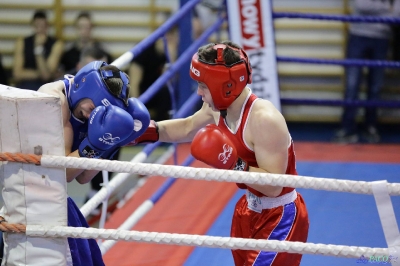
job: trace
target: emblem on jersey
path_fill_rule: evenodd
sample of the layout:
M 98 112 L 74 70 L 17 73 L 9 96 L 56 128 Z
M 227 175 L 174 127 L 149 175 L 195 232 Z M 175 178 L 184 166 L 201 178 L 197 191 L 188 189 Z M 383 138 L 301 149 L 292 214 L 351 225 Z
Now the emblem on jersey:
M 110 145 L 114 145 L 115 143 L 116 142 L 120 140 L 120 137 L 116 136 L 118 137 L 113 137 L 111 133 L 105 133 L 102 138 L 101 136 L 99 139 L 99 141 L 103 142 L 105 144 Z
M 233 170 L 241 171 L 245 171 L 246 169 L 246 164 L 243 160 L 239 158 Z
M 226 144 L 224 144 L 223 147 L 223 152 L 218 155 L 218 159 L 222 162 L 224 163 L 222 164 L 226 164 L 232 153 L 233 149 L 233 148 Z

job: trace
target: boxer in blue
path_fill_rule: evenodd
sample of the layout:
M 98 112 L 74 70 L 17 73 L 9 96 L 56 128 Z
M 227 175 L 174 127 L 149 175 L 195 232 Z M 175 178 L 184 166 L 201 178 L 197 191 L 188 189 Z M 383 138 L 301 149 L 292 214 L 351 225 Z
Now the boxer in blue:
M 64 130 L 65 156 L 111 159 L 120 147 L 124 146 L 143 134 L 150 122 L 150 116 L 144 104 L 135 98 L 129 98 L 129 77 L 116 67 L 101 61 L 95 61 L 86 65 L 74 76 L 67 74 L 63 80 L 46 84 L 40 87 L 39 91 L 60 97 Z M 104 264 L 99 247 L 94 239 L 88 239 L 68 238 L 73 266 L 95 266 Z M 72 199 L 68 197 L 68 226 L 77 227 L 88 227 L 87 222 Z M 67 183 L 75 179 L 81 184 L 88 183 L 99 172 L 95 170 L 67 169 Z

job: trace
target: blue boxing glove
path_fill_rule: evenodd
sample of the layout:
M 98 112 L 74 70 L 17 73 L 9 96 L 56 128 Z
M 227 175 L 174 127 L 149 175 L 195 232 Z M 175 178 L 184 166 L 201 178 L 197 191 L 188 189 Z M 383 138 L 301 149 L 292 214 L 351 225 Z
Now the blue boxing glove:
M 134 128 L 134 122 L 132 116 L 124 110 L 115 106 L 110 105 L 108 106 L 98 106 L 91 112 L 88 127 L 88 136 L 79 144 L 79 154 L 81 157 L 96 158 L 108 158 L 107 154 L 110 150 L 114 150 L 122 142 L 131 135 Z
M 134 120 L 134 129 L 130 136 L 127 138 L 122 142 L 121 141 L 121 146 L 124 146 L 133 141 L 144 133 L 150 124 L 150 115 L 147 109 L 143 103 L 138 99 L 133 97 L 128 99 L 128 105 L 127 112 L 131 115 Z
M 139 137 L 145 132 L 148 127 L 150 123 L 150 115 L 146 107 L 141 101 L 134 97 L 128 99 L 128 106 L 125 110 L 130 114 L 134 121 L 134 127 L 130 135 L 126 139 L 122 141 L 116 146 L 112 149 L 109 150 L 104 154 L 105 158 L 112 159 L 120 147 L 125 146 L 132 142 Z

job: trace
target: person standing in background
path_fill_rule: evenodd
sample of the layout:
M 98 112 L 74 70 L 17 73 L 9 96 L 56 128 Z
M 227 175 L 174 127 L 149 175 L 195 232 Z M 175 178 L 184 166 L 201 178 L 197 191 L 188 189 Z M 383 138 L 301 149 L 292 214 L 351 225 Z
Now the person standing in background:
M 392 59 L 395 61 L 400 61 L 400 48 L 399 50 L 400 44 L 400 24 L 393 24 L 392 27 L 393 34 L 392 51 Z M 393 12 L 395 16 L 399 17 L 400 13 L 400 2 L 399 0 L 395 0 L 393 3 Z
M 193 10 L 192 23 L 193 39 L 198 39 L 206 29 L 211 26 L 216 22 L 218 17 L 218 13 L 224 9 L 224 0 L 202 0 L 195 6 Z
M 48 30 L 49 26 L 46 13 L 41 10 L 36 10 L 33 16 L 32 25 L 34 30 L 34 34 L 25 38 L 21 38 L 17 40 L 14 54 L 13 75 L 15 86 L 22 89 L 37 90 L 44 84 L 50 81 L 54 80 L 63 49 L 63 42 L 54 38 L 48 34 Z
M 66 74 L 76 75 L 77 72 L 86 65 L 91 62 L 96 61 L 103 61 L 107 63 L 107 55 L 104 50 L 96 46 L 88 46 L 83 49 L 80 54 L 79 60 L 75 67 L 73 68 L 68 72 Z
M 164 48 L 162 39 L 161 38 L 147 48 L 140 54 L 133 58 L 129 68 L 130 84 L 130 95 L 133 97 L 138 97 L 146 91 L 163 73 L 167 66 L 167 56 Z M 164 120 L 170 118 L 170 112 L 172 108 L 172 101 L 170 93 L 167 86 L 164 86 L 145 104 L 154 120 Z M 178 29 L 174 26 L 166 35 L 169 56 L 171 61 L 174 62 L 177 56 L 178 39 Z
M 77 39 L 73 43 L 71 47 L 63 53 L 61 60 L 60 66 L 63 73 L 69 73 L 75 70 L 80 60 L 81 54 L 84 48 L 89 47 L 95 47 L 100 50 L 101 50 L 106 54 L 106 58 L 105 62 L 110 63 L 112 62 L 112 58 L 110 54 L 106 51 L 98 41 L 94 39 L 92 32 L 93 28 L 93 24 L 91 15 L 87 12 L 80 12 L 75 21 L 75 27 L 77 35 Z
M 385 23 L 351 23 L 349 27 L 349 34 L 347 48 L 347 59 L 354 59 L 386 60 L 389 46 L 389 40 L 391 36 L 391 29 L 389 24 Z M 333 139 L 334 142 L 343 143 L 356 143 L 360 139 L 357 126 L 356 117 L 358 108 L 349 106 L 344 108 L 341 124 L 341 129 L 337 131 Z M 352 12 L 354 15 L 375 16 L 389 16 L 394 15 L 392 7 L 393 0 L 352 0 Z M 353 101 L 358 99 L 363 76 L 363 68 L 359 66 L 347 66 L 345 69 L 346 85 L 344 97 L 346 101 Z M 384 82 L 384 73 L 385 69 L 381 67 L 369 67 L 367 79 L 367 100 L 371 101 L 378 100 L 381 88 Z M 371 143 L 376 143 L 380 141 L 380 136 L 377 127 L 377 107 L 367 107 L 365 111 L 364 129 L 362 135 L 365 141 Z
M 2 56 L 0 53 L 0 84 L 7 85 L 9 84 L 9 78 L 8 74 L 6 70 L 3 66 L 2 60 Z

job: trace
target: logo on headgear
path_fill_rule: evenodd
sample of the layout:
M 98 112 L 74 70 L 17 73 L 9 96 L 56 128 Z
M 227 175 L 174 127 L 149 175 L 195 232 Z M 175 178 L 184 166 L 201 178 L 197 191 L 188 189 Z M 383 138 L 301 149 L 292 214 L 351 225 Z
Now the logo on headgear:
M 110 106 L 111 104 L 108 99 L 104 98 L 105 99 L 101 100 L 101 103 L 105 106 Z
M 192 73 L 197 76 L 200 77 L 200 71 L 193 67 L 192 63 L 190 67 Z
M 224 144 L 223 147 L 223 152 L 218 155 L 218 159 L 222 162 L 224 163 L 222 164 L 226 164 L 232 153 L 233 149 L 233 148 L 226 144 Z

